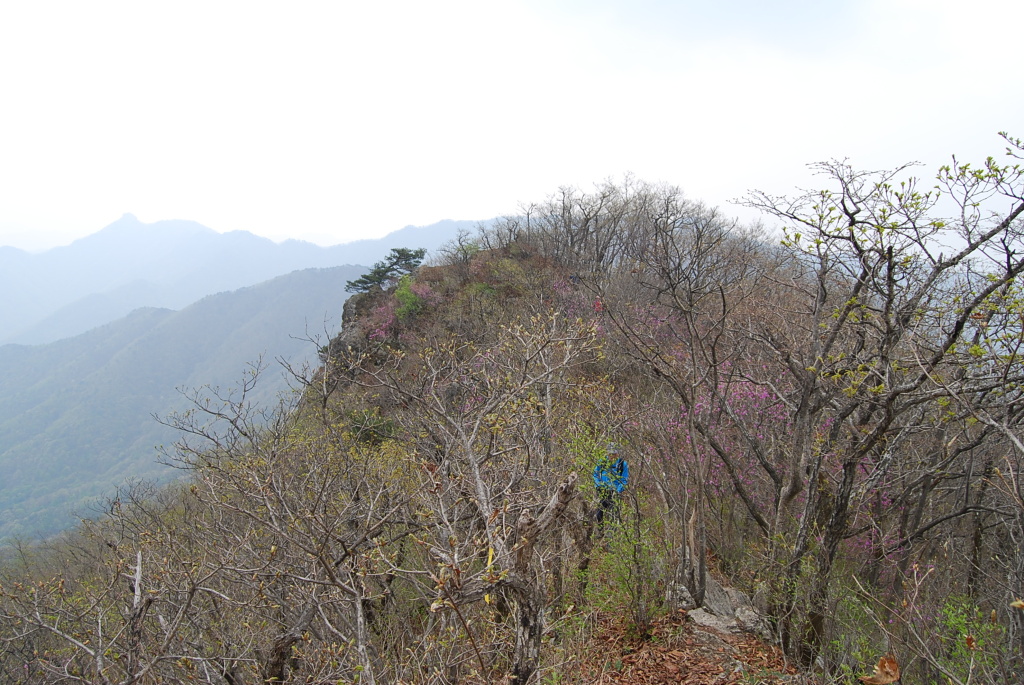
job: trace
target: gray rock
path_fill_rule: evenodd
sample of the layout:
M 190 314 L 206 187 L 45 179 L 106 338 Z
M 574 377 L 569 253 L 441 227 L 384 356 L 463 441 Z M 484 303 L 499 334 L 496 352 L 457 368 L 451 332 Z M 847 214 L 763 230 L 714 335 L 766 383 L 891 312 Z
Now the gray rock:
M 730 619 L 734 617 L 735 608 L 728 592 L 708 573 L 706 576 L 706 589 L 702 608 L 716 615 L 717 616 Z
M 766 641 L 770 642 L 774 642 L 774 636 L 769 622 L 750 605 L 736 607 L 735 613 L 736 621 L 743 630 L 754 634 Z
M 674 583 L 669 585 L 666 593 L 666 602 L 669 607 L 674 608 L 680 608 L 688 611 L 696 608 L 696 604 L 692 596 L 686 586 L 680 583 Z
M 734 609 L 745 606 L 754 606 L 750 598 L 742 591 L 733 587 L 729 587 L 724 589 Z
M 733 618 L 722 617 L 711 613 L 703 609 L 698 608 L 688 612 L 687 616 L 696 624 L 701 627 L 710 628 L 723 632 L 737 632 L 739 628 L 737 621 Z
M 691 594 L 686 586 L 681 583 L 670 584 L 665 597 L 669 606 L 686 609 L 690 618 L 699 626 L 726 632 L 749 632 L 769 642 L 774 642 L 775 637 L 769 623 L 762 614 L 755 609 L 749 596 L 735 588 L 725 588 L 709 574 L 706 578 L 706 587 L 703 606 L 697 607 Z

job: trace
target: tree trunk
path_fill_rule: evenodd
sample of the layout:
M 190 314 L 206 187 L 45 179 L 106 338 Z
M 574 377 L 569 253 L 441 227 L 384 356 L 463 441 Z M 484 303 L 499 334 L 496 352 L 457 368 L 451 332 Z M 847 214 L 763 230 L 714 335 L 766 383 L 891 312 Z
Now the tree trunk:
M 263 660 L 261 671 L 263 681 L 267 683 L 277 683 L 284 682 L 286 678 L 286 668 L 292 658 L 292 647 L 298 643 L 315 614 L 317 605 L 315 601 L 311 601 L 292 627 L 277 637 L 271 646 L 269 652 Z
M 364 605 L 365 599 L 365 589 L 362 585 L 362 580 L 358 579 L 355 583 L 360 592 L 354 603 L 356 611 L 356 645 L 359 662 L 362 669 L 359 682 L 369 685 L 375 685 L 375 670 L 369 644 L 370 640 L 366 614 Z
M 526 685 L 538 669 L 540 654 L 541 639 L 543 632 L 543 602 L 538 592 L 531 588 L 516 592 L 517 611 L 516 616 L 516 637 L 512 668 L 511 681 L 514 685 Z

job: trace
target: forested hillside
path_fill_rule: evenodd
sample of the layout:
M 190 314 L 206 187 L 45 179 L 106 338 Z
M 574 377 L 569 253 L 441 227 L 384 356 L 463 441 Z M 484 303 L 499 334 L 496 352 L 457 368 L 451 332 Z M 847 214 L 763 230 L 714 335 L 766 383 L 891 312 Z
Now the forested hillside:
M 288 387 L 277 357 L 299 364 L 315 358 L 316 345 L 306 338 L 330 336 L 339 327 L 345 282 L 359 274 L 360 267 L 302 270 L 252 287 L 207 297 L 180 311 L 148 308 L 74 338 L 39 346 L 0 345 L 0 515 L 0 541 L 9 541 L 12 536 L 33 537 L 66 529 L 78 521 L 78 516 L 93 516 L 97 497 L 108 495 L 127 480 L 167 479 L 172 471 L 158 462 L 157 445 L 172 445 L 177 433 L 155 420 L 185 406 L 183 394 L 201 386 L 234 387 L 262 359 L 266 372 L 255 399 L 268 402 Z
M 267 417 L 245 402 L 197 401 L 174 421 L 183 435 L 175 457 L 192 478 L 178 487 L 126 490 L 110 504 L 110 515 L 48 546 L 11 550 L 0 578 L 0 676 L 7 682 L 173 683 L 613 682 L 630 652 L 594 654 L 591 640 L 609 622 L 627 626 L 632 651 L 651 639 L 666 614 L 711 603 L 713 578 L 746 591 L 772 639 L 809 682 L 846 683 L 873 673 L 865 682 L 1014 683 L 1024 678 L 1024 492 L 1022 484 L 1021 400 L 1023 169 L 991 159 L 981 165 L 943 168 L 935 180 L 915 181 L 906 170 L 865 173 L 836 162 L 818 166 L 823 190 L 783 198 L 754 192 L 745 201 L 782 227 L 782 235 L 740 225 L 672 188 L 629 181 L 584 192 L 569 188 L 447 248 L 430 266 L 392 271 L 383 282 L 356 281 L 342 333 L 321 350 L 322 367 L 307 380 L 299 408 Z M 591 473 L 608 469 L 615 451 L 630 464 L 622 492 L 597 493 Z M 780 671 L 736 671 L 706 682 L 783 682 Z M 1024 153 L 1022 142 L 1008 139 L 1011 165 Z M 679 661 L 672 678 L 698 677 Z

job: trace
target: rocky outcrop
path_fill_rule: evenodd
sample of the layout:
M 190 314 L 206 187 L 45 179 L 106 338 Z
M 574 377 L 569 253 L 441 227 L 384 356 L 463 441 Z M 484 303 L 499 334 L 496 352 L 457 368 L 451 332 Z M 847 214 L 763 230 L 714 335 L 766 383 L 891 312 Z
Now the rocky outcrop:
M 748 632 L 768 641 L 774 640 L 770 624 L 754 607 L 749 597 L 738 589 L 724 587 L 708 574 L 706 581 L 706 588 L 703 606 L 697 607 L 691 595 L 685 586 L 680 584 L 671 586 L 669 590 L 669 602 L 687 611 L 688 618 L 699 626 L 729 633 Z

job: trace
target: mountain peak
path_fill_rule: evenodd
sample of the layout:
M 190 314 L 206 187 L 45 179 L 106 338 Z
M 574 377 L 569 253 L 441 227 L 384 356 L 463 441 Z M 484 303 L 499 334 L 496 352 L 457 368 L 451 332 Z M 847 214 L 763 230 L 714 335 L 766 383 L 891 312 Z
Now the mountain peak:
M 104 230 L 115 230 L 119 229 L 124 230 L 133 230 L 145 225 L 144 223 L 137 218 L 137 216 L 132 213 L 124 213 L 121 217 L 106 226 L 101 232 Z
M 125 213 L 117 220 L 106 226 L 98 232 L 80 239 L 75 242 L 84 244 L 105 243 L 112 240 L 121 242 L 127 238 L 134 240 L 153 241 L 181 240 L 191 236 L 205 235 L 210 236 L 216 235 L 216 231 L 194 221 L 186 220 L 164 220 L 151 223 L 147 223 L 142 221 L 132 213 Z

